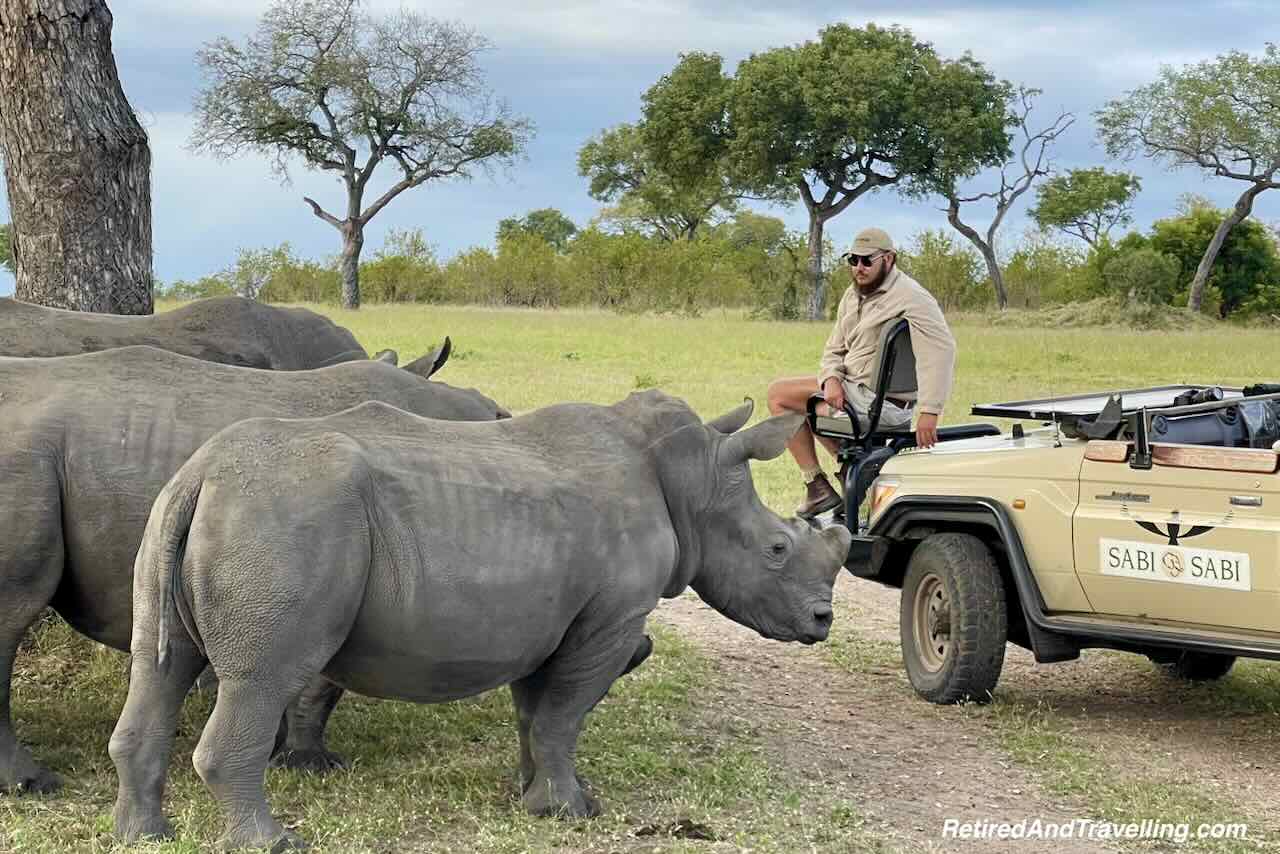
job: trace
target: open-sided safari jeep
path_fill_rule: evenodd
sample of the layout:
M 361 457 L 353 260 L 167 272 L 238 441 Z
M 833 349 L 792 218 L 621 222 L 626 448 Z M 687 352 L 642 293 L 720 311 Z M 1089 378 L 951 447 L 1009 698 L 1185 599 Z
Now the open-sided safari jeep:
M 828 416 L 818 397 L 809 403 L 809 422 L 815 433 L 838 440 L 845 476 L 846 505 L 818 524 L 846 523 L 855 537 L 845 566 L 855 575 L 901 589 L 900 630 L 905 667 L 918 694 L 936 703 L 987 699 L 998 681 L 1007 641 L 1029 649 L 1039 663 L 1076 659 L 1083 648 L 1102 647 L 1144 654 L 1179 677 L 1196 680 L 1220 679 L 1238 657 L 1280 658 L 1280 386 L 1230 387 L 1177 385 L 974 406 L 973 415 L 1016 420 L 1008 433 L 986 423 L 943 428 L 933 449 L 915 449 L 913 433 L 877 430 L 879 401 L 914 389 L 914 370 L 905 320 L 883 335 L 876 404 L 863 424 L 855 411 Z

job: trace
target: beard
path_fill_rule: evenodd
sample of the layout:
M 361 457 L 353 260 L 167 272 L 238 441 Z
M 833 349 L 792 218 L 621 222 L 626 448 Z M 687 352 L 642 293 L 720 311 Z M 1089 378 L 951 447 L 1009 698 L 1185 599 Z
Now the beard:
M 870 293 L 876 290 L 882 285 L 891 269 L 893 265 L 885 264 L 881 266 L 877 275 L 864 284 L 858 283 L 859 290 L 864 293 Z

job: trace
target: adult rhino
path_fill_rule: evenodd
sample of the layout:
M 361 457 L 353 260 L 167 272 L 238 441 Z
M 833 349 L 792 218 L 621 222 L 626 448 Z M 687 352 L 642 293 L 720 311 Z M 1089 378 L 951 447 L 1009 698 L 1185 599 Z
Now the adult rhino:
M 173 473 L 213 434 L 241 419 L 268 415 L 299 418 L 339 412 L 367 400 L 382 401 L 422 415 L 459 420 L 492 420 L 510 415 L 488 398 L 473 390 L 456 388 L 376 360 L 350 362 L 314 371 L 276 372 L 219 365 L 147 347 L 130 347 L 77 356 L 42 359 L 0 358 L 0 714 L 0 789 L 50 791 L 60 785 L 57 776 L 38 764 L 16 738 L 10 718 L 10 673 L 20 638 L 43 608 L 51 604 L 71 626 L 94 640 L 122 650 L 130 648 L 133 563 L 153 501 Z M 325 767 L 339 761 L 322 746 L 323 727 L 341 691 L 319 687 L 303 696 L 289 731 L 290 764 Z M 439 351 L 425 361 L 438 368 L 445 354 Z
M 308 309 L 272 306 L 239 297 L 228 296 L 199 300 L 168 312 L 147 316 L 123 316 L 60 310 L 0 297 L 0 356 L 52 357 L 92 352 L 133 345 L 148 345 L 207 361 L 274 370 L 307 370 L 353 360 L 368 359 L 366 352 L 347 329 Z
M 172 834 L 160 804 L 177 713 L 188 688 L 208 660 L 221 679 L 217 702 L 192 760 L 227 815 L 225 846 L 302 845 L 269 812 L 262 783 L 282 709 L 317 673 L 363 695 L 428 702 L 449 701 L 510 683 L 518 719 L 524 807 L 536 814 L 593 815 L 599 808 L 575 773 L 574 752 L 584 719 L 618 677 L 649 653 L 643 623 L 658 602 L 691 587 L 713 608 L 767 637 L 809 643 L 825 640 L 832 620 L 831 591 L 851 541 L 840 526 L 821 531 L 765 508 L 753 487 L 747 460 L 775 458 L 801 423 L 801 416 L 779 416 L 737 433 L 752 412 L 749 404 L 704 425 L 682 401 L 648 391 L 611 406 L 560 404 L 500 423 L 466 424 L 425 420 L 374 402 L 326 418 L 292 421 L 258 418 L 235 425 L 208 442 L 168 483 L 152 510 L 135 568 L 133 656 L 128 699 L 109 746 L 120 777 L 114 829 L 124 841 Z

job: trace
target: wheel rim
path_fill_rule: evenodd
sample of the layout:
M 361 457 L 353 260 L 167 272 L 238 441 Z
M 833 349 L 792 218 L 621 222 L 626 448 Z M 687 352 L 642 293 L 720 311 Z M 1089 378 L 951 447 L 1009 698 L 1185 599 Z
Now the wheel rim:
M 917 587 L 913 604 L 914 639 L 917 658 L 924 667 L 932 673 L 942 669 L 951 642 L 950 619 L 950 603 L 945 586 L 938 576 L 931 573 L 925 577 Z

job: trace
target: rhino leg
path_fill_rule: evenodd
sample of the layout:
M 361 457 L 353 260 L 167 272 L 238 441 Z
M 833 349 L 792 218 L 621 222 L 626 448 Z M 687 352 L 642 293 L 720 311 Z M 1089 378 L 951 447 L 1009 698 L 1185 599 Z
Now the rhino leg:
M 143 838 L 168 839 L 174 837 L 173 828 L 163 814 L 162 801 L 170 755 L 179 714 L 185 697 L 207 662 L 188 637 L 181 633 L 170 640 L 170 660 L 164 673 L 157 672 L 154 637 L 140 633 L 137 651 L 131 657 L 128 697 L 109 743 L 109 753 L 117 768 L 119 784 L 113 815 L 116 836 L 128 845 Z
M 518 719 L 521 747 L 520 774 L 524 807 L 533 814 L 566 817 L 591 817 L 600 814 L 599 802 L 589 793 L 587 783 L 576 774 L 574 757 L 579 736 L 587 713 L 595 707 L 643 646 L 643 617 L 609 631 L 580 625 L 567 634 L 558 651 L 530 676 L 512 683 L 511 688 Z
M 212 594 L 219 599 L 197 599 L 192 603 L 197 625 L 233 627 L 234 631 L 204 632 L 207 652 L 219 674 L 218 700 L 193 754 L 193 764 L 227 817 L 226 831 L 219 842 L 227 849 L 269 847 L 274 851 L 306 847 L 302 839 L 287 830 L 272 816 L 265 795 L 264 778 L 287 706 L 309 686 L 317 684 L 321 671 L 345 641 L 356 613 L 341 603 L 356 601 L 364 579 L 356 573 L 332 572 L 333 584 L 315 586 L 316 598 L 298 603 L 296 589 L 284 584 L 280 597 L 243 580 L 263 575 L 225 560 L 219 568 L 220 581 L 228 585 Z M 333 556 L 359 566 L 354 551 L 368 551 L 368 541 L 351 537 L 352 554 Z M 289 577 L 287 558 L 276 555 L 273 579 Z M 308 562 L 318 567 L 326 562 L 316 556 Z
M 290 698 L 279 681 L 260 672 L 255 679 L 220 679 L 218 699 L 193 756 L 193 765 L 227 815 L 226 829 L 219 842 L 224 850 L 269 847 L 273 852 L 307 847 L 300 837 L 288 831 L 272 816 L 266 799 L 264 777 L 283 714 Z
M 327 749 L 325 742 L 325 731 L 329 717 L 344 692 L 343 688 L 321 677 L 316 677 L 289 706 L 286 713 L 287 733 L 285 741 L 272 758 L 272 766 L 319 773 L 348 768 L 347 763 L 342 756 Z
M 18 740 L 12 724 L 10 706 L 12 669 L 21 640 L 30 626 L 55 595 L 64 567 L 64 548 L 61 530 L 61 512 L 57 479 L 51 467 L 29 458 L 25 461 L 0 460 L 0 537 L 0 641 L 0 791 L 25 792 L 52 792 L 61 786 L 60 778 L 37 762 L 32 755 Z

